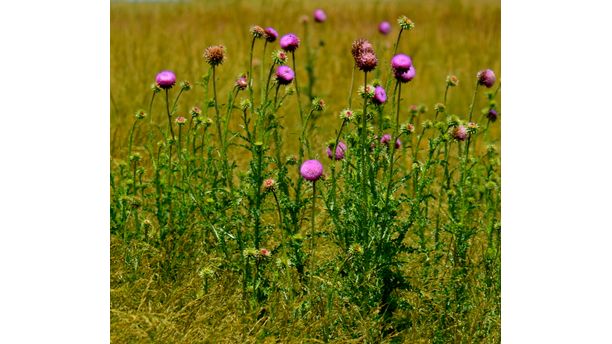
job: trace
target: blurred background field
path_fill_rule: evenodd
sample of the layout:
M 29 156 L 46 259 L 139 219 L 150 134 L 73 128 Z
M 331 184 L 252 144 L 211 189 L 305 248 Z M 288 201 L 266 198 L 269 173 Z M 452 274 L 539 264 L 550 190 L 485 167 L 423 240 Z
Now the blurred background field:
M 221 43 L 227 47 L 227 59 L 217 72 L 220 98 L 223 102 L 238 75 L 247 71 L 250 40 L 249 28 L 254 25 L 275 27 L 280 36 L 293 31 L 304 41 L 304 29 L 298 18 L 306 14 L 309 19 L 309 44 L 316 49 L 316 95 L 324 99 L 329 108 L 320 116 L 318 134 L 313 143 L 320 146 L 331 137 L 339 125 L 338 114 L 347 104 L 353 61 L 350 53 L 351 43 L 360 36 L 374 42 L 380 64 L 375 73 L 386 83 L 388 65 L 399 28 L 395 20 L 401 15 L 406 15 L 416 23 L 414 31 L 404 33 L 398 51 L 412 56 L 418 76 L 404 89 L 401 121 L 407 120 L 409 104 L 425 104 L 430 110 L 424 117 L 433 116 L 433 105 L 442 100 L 447 74 L 455 74 L 461 82 L 449 95 L 448 106 L 450 112 L 461 116 L 467 112 L 477 70 L 491 68 L 501 80 L 500 65 L 500 2 L 495 0 L 458 1 L 453 0 L 415 1 L 365 1 L 361 0 L 313 1 L 266 0 L 250 1 L 230 0 L 224 1 L 128 3 L 124 2 L 111 2 L 111 157 L 124 157 L 129 128 L 136 110 L 147 109 L 150 98 L 150 86 L 159 70 L 170 69 L 176 73 L 177 81 L 188 80 L 194 83 L 209 71 L 202 55 L 205 47 Z M 204 97 L 202 88 L 197 86 L 194 90 L 183 94 L 178 114 L 187 114 L 192 105 L 203 107 Z M 305 50 L 302 46 L 297 52 L 298 67 L 297 76 L 302 87 L 306 86 Z M 327 12 L 327 21 L 320 24 L 312 21 L 312 11 L 321 7 Z M 163 103 L 159 98 L 153 110 L 154 120 L 164 124 Z M 392 30 L 386 37 L 379 33 L 376 26 L 383 20 L 391 22 Z M 297 118 L 296 114 L 286 114 L 286 135 L 294 134 L 291 123 Z M 264 59 L 267 70 L 272 49 L 278 49 L 278 41 L 269 46 Z M 255 59 L 261 61 L 262 49 L 259 45 L 254 54 Z M 492 137 L 499 136 L 499 125 L 492 130 Z M 259 80 L 259 68 L 255 68 L 255 81 Z M 475 109 L 485 106 L 483 98 Z

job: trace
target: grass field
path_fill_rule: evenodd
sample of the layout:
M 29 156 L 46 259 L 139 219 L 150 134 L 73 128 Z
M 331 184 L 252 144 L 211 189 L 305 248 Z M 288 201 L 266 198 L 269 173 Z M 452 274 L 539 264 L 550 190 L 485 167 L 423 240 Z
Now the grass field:
M 496 1 L 313 1 L 210 1 L 179 3 L 111 3 L 111 340 L 115 343 L 500 343 L 500 119 L 490 123 L 480 112 L 493 104 L 484 94 L 489 91 L 498 112 L 501 108 L 500 86 L 500 4 Z M 278 42 L 268 44 L 265 56 L 259 39 L 253 53 L 254 100 L 251 126 L 265 129 L 266 134 L 244 131 L 240 109 L 227 108 L 235 94 L 235 107 L 249 97 L 247 91 L 236 92 L 233 81 L 250 70 L 249 51 L 253 38 L 249 30 L 252 25 L 273 26 L 281 36 L 291 31 L 303 39 L 295 55 L 302 102 L 291 93 L 282 104 L 261 102 L 258 94 L 268 72 L 272 50 L 279 49 Z M 182 80 L 189 80 L 194 88 L 183 93 L 171 117 L 183 116 L 190 120 L 193 105 L 204 109 L 200 117 L 213 119 L 212 126 L 175 126 L 179 140 L 170 140 L 163 89 L 149 110 L 156 73 L 165 69 L 173 70 L 178 84 L 169 91 L 174 100 Z M 355 72 L 355 85 L 350 93 L 353 70 L 352 43 L 362 37 L 372 42 L 379 64 L 367 77 L 387 86 L 388 106 L 377 106 L 356 94 L 364 73 Z M 372 135 L 378 134 L 370 152 L 365 122 L 348 124 L 342 140 L 350 146 L 345 160 L 334 162 L 327 158 L 324 147 L 345 127 L 338 114 L 347 107 L 350 94 L 356 115 L 364 104 L 374 110 Z M 403 32 L 396 51 L 411 55 L 417 76 L 401 88 L 401 103 L 397 106 L 389 65 L 400 28 L 396 19 L 405 14 L 416 24 L 415 29 Z M 212 101 L 211 69 L 202 56 L 207 46 L 224 44 L 226 59 L 215 70 L 218 101 Z M 303 183 L 297 169 L 306 158 L 322 160 L 326 173 L 321 181 Z M 300 106 L 308 111 L 308 50 L 313 74 L 312 94 L 325 100 L 324 110 L 312 110 L 313 117 L 300 122 Z M 395 149 L 377 143 L 382 133 L 397 132 L 400 124 L 414 123 L 415 131 L 401 137 L 403 145 Z M 481 86 L 473 97 L 477 71 L 488 68 L 496 72 L 497 82 L 491 90 Z M 459 126 L 467 125 L 471 106 L 479 128 L 465 141 L 453 134 Z M 222 135 L 214 104 L 231 119 Z M 321 6 L 328 16 L 324 23 L 314 23 L 311 12 Z M 376 26 L 384 19 L 393 24 L 390 35 L 381 35 Z M 278 183 L 274 192 L 260 190 L 263 180 L 270 178 Z M 459 85 L 448 89 L 447 75 L 457 75 Z M 141 125 L 133 114 L 141 108 L 148 113 Z M 435 111 L 435 103 L 442 103 L 447 89 L 446 111 Z M 252 133 L 261 140 L 240 139 Z M 309 20 L 305 27 L 299 20 L 304 14 Z M 410 112 L 413 103 L 424 111 Z

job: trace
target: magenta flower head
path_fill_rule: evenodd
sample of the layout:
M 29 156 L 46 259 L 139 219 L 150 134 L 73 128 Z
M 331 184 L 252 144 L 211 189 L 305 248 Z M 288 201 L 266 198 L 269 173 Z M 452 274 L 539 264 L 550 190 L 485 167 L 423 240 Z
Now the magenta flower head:
M 483 85 L 489 88 L 493 86 L 496 80 L 496 77 L 494 73 L 491 69 L 485 69 L 487 70 L 482 70 L 478 72 L 477 76 L 478 80 L 478 84 Z
M 411 67 L 407 70 L 402 72 L 398 71 L 395 71 L 394 75 L 397 80 L 403 83 L 409 82 L 410 81 L 415 77 L 416 73 L 414 66 L 409 66 Z
M 176 81 L 176 77 L 174 73 L 173 72 L 168 70 L 164 70 L 164 71 L 159 72 L 156 77 L 156 83 L 159 87 L 163 89 L 167 89 L 171 88 L 175 85 Z
M 373 102 L 376 104 L 380 104 L 378 105 L 385 103 L 387 100 L 387 96 L 385 91 L 383 87 L 379 86 L 376 86 L 374 93 Z
M 279 43 L 281 48 L 286 51 L 292 52 L 296 50 L 299 46 L 300 42 L 300 39 L 294 34 L 292 32 L 281 37 Z
M 314 15 L 314 20 L 319 23 L 321 23 L 325 21 L 327 17 L 326 18 L 326 13 L 321 9 L 316 9 L 314 12 L 313 17 Z
M 412 61 L 410 57 L 410 56 L 403 54 L 397 54 L 392 58 L 391 63 L 392 68 L 397 72 L 403 72 L 408 70 L 412 65 Z
M 332 157 L 332 154 L 333 144 L 329 145 L 326 150 L 327 155 L 330 159 L 335 158 L 335 160 L 340 160 L 344 159 L 345 153 L 347 151 L 347 147 L 345 143 L 341 141 L 339 141 L 337 146 L 336 148 L 335 157 Z
M 305 180 L 312 181 L 316 181 L 322 176 L 323 172 L 323 167 L 321 163 L 317 160 L 307 160 L 301 165 L 300 169 L 300 173 Z
M 294 71 L 289 67 L 284 65 L 280 65 L 282 66 L 277 67 L 276 74 L 276 78 L 279 84 L 283 85 L 287 85 L 291 83 L 295 76 Z
M 388 145 L 392 138 L 390 134 L 384 134 L 380 140 L 381 144 Z M 401 142 L 398 137 L 395 142 L 395 148 L 397 149 L 401 147 Z
M 391 28 L 390 22 L 384 21 L 379 24 L 378 29 L 381 34 L 386 35 L 390 32 Z
M 457 140 L 459 141 L 463 141 L 467 138 L 468 134 L 467 128 L 465 126 L 461 125 L 455 127 L 452 132 L 452 137 Z
M 269 27 L 264 30 L 264 35 L 266 39 L 267 42 L 273 42 L 278 38 L 278 34 L 276 30 L 274 28 L 270 27 Z
M 236 80 L 235 85 L 239 90 L 245 90 L 248 85 L 246 75 L 242 75 Z

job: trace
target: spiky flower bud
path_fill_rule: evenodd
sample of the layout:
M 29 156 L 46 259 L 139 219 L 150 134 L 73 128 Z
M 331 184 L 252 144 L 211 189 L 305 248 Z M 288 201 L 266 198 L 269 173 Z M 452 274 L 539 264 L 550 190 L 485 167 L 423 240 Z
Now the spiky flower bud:
M 325 108 L 325 103 L 323 99 L 317 97 L 312 100 L 312 107 L 313 111 L 323 111 Z
M 249 99 L 243 99 L 240 103 L 240 108 L 244 111 L 248 110 L 251 107 L 251 103 Z
M 374 97 L 375 93 L 375 88 L 371 85 L 367 85 L 364 87 L 365 86 L 360 86 L 358 90 L 358 94 L 362 97 L 367 99 L 371 99 Z
M 176 121 L 176 123 L 180 126 L 184 125 L 186 122 L 186 118 L 182 116 L 178 116 L 175 121 Z
M 129 161 L 132 162 L 137 162 L 141 160 L 141 156 L 140 154 L 136 152 L 136 153 L 131 154 L 129 158 Z
M 436 103 L 434 106 L 434 109 L 436 112 L 443 113 L 446 111 L 446 106 L 444 104 L 440 103 Z
M 467 125 L 467 130 L 468 134 L 472 135 L 476 133 L 479 127 L 478 124 L 477 124 L 473 122 L 469 122 Z
M 428 110 L 427 106 L 424 104 L 420 104 L 418 108 L 419 113 L 422 114 L 426 113 Z
M 192 86 L 190 82 L 188 81 L 182 81 L 180 85 L 182 90 L 184 91 L 188 91 L 192 89 Z
M 349 122 L 353 119 L 354 115 L 353 111 L 349 109 L 345 109 L 340 112 L 340 118 Z
M 250 32 L 254 38 L 258 39 L 264 37 L 265 33 L 265 31 L 261 26 L 255 25 L 250 28 Z
M 213 124 L 213 120 L 210 118 L 206 118 L 204 121 L 205 128 L 206 127 L 208 127 L 212 125 Z
M 454 75 L 448 75 L 446 81 L 446 82 L 449 87 L 453 87 L 457 86 L 459 82 L 458 78 Z
M 277 50 L 273 52 L 272 57 L 274 64 L 281 65 L 285 64 L 287 61 L 287 54 L 285 51 L 281 50 Z
M 415 25 L 412 20 L 411 20 L 407 17 L 404 15 L 402 16 L 400 16 L 397 21 L 402 30 L 412 30 L 415 26 Z
M 195 106 L 191 109 L 191 111 L 190 112 L 193 118 L 200 116 L 202 114 L 202 110 L 199 107 Z
M 432 121 L 428 120 L 427 120 L 423 122 L 422 125 L 424 129 L 429 129 L 433 127 L 433 125 Z
M 140 109 L 141 110 L 136 111 L 135 115 L 136 119 L 140 120 L 145 118 L 146 116 L 146 112 L 144 110 Z
M 404 134 L 409 135 L 413 133 L 415 129 L 414 125 L 410 123 L 405 123 L 400 126 L 400 131 Z
M 351 244 L 348 250 L 349 255 L 362 255 L 364 251 L 363 252 L 363 247 L 359 244 L 357 243 L 353 243 L 355 244 Z
M 216 66 L 222 64 L 224 60 L 225 56 L 225 47 L 222 45 L 214 45 L 216 46 L 211 46 L 206 49 L 203 55 L 207 63 L 211 65 L 212 66 Z
M 151 89 L 154 94 L 156 94 L 160 92 L 161 90 L 160 86 L 156 83 L 152 83 L 154 84 L 151 84 Z
M 292 86 L 294 85 L 290 85 L 285 88 L 285 94 L 288 96 L 290 96 L 294 94 L 295 92 L 295 87 Z
M 448 126 L 453 127 L 459 125 L 460 122 L 458 117 L 456 115 L 452 115 L 448 117 L 447 122 Z
M 265 180 L 264 179 L 263 186 L 265 192 L 274 191 L 276 186 L 276 182 L 274 179 L 270 178 Z

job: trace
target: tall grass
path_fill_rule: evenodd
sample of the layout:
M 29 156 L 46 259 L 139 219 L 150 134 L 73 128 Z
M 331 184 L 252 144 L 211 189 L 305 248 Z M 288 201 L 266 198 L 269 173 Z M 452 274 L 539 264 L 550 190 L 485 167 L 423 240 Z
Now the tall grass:
M 117 342 L 433 342 L 495 343 L 500 341 L 500 258 L 499 121 L 491 122 L 484 114 L 491 106 L 500 111 L 498 82 L 489 90 L 477 83 L 476 72 L 487 67 L 499 72 L 499 4 L 479 3 L 343 2 L 326 9 L 328 21 L 315 24 L 310 17 L 316 4 L 272 1 L 256 4 L 245 2 L 166 4 L 112 4 L 111 47 L 112 146 L 111 197 L 111 338 Z M 274 26 L 281 35 L 292 31 L 302 38 L 301 46 L 283 62 L 271 59 L 278 42 L 268 44 L 248 32 L 251 25 Z M 355 69 L 350 44 L 358 37 L 369 38 L 378 57 L 378 67 L 367 74 Z M 410 83 L 395 83 L 388 64 L 394 50 L 411 55 L 418 74 Z M 179 78 L 173 88 L 148 87 L 161 69 L 172 69 Z M 282 62 L 297 72 L 287 86 L 267 77 Z M 205 47 L 224 44 L 227 54 L 221 65 L 201 58 Z M 367 90 L 379 85 L 386 87 L 388 101 L 379 105 Z M 400 31 L 395 19 L 405 13 L 416 23 L 417 29 Z M 376 32 L 377 22 L 386 19 L 395 25 L 389 37 Z M 325 148 L 334 153 L 338 147 L 348 147 L 338 160 L 327 160 Z M 304 160 L 322 159 L 325 172 L 322 176 L 317 163 L 304 170 Z M 248 79 L 246 90 L 234 81 L 245 73 Z M 459 76 L 459 86 L 446 79 L 451 74 Z M 297 20 L 302 13 L 311 19 L 304 24 Z

